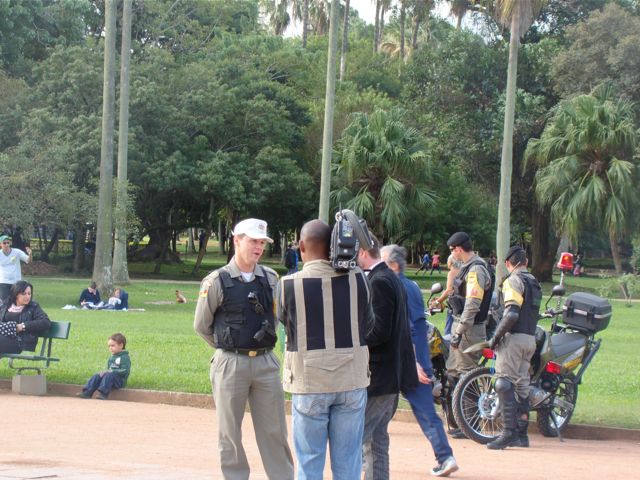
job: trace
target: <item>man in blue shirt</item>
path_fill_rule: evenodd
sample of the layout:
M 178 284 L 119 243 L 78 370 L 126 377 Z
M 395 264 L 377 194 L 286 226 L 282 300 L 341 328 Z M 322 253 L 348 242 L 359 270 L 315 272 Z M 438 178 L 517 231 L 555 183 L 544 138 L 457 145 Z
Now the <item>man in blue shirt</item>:
M 381 258 L 386 262 L 390 269 L 398 275 L 407 293 L 407 311 L 416 358 L 416 366 L 420 383 L 418 388 L 404 392 L 404 396 L 409 402 L 416 418 L 425 435 L 431 444 L 438 463 L 431 471 L 432 476 L 447 476 L 459 469 L 447 439 L 442 421 L 436 412 L 432 392 L 434 375 L 427 340 L 427 326 L 424 311 L 424 303 L 421 291 L 417 284 L 404 276 L 404 270 L 406 266 L 406 249 L 397 245 L 388 245 L 381 248 Z

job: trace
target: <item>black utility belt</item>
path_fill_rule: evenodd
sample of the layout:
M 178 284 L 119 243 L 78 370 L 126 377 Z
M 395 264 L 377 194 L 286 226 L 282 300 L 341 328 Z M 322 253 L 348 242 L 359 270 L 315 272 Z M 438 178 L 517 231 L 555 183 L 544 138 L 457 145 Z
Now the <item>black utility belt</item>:
M 224 348 L 223 351 L 234 353 L 251 357 L 255 357 L 260 355 L 264 355 L 272 350 L 272 348 L 249 349 L 230 349 Z

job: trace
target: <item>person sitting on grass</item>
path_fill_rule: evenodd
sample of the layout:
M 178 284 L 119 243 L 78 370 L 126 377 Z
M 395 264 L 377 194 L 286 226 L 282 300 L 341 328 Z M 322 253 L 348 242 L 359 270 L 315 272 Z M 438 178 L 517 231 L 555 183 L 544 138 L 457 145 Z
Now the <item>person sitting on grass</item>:
M 82 291 L 80 296 L 79 303 L 83 309 L 96 309 L 102 307 L 103 303 L 101 300 L 99 291 L 97 290 L 97 286 L 96 282 L 91 282 L 90 286 Z
M 107 370 L 99 372 L 91 377 L 81 392 L 77 394 L 79 397 L 87 399 L 91 398 L 96 390 L 98 391 L 98 399 L 103 400 L 107 400 L 112 390 L 125 387 L 130 373 L 131 363 L 128 351 L 125 350 L 126 344 L 126 339 L 124 335 L 120 333 L 115 333 L 109 337 L 107 345 L 111 353 L 107 363 Z

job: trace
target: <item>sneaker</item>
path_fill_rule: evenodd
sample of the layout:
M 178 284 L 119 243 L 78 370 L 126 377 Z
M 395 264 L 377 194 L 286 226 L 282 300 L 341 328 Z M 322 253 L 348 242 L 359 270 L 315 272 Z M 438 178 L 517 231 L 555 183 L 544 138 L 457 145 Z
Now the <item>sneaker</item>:
M 445 477 L 458 470 L 459 468 L 455 459 L 453 456 L 449 456 L 449 457 L 435 467 L 431 471 L 431 476 Z
M 97 398 L 97 399 L 102 400 L 108 400 L 108 395 L 105 394 L 101 392 L 99 392 Z
M 80 398 L 87 399 L 91 398 L 91 394 L 85 391 L 82 391 L 76 394 L 76 396 Z

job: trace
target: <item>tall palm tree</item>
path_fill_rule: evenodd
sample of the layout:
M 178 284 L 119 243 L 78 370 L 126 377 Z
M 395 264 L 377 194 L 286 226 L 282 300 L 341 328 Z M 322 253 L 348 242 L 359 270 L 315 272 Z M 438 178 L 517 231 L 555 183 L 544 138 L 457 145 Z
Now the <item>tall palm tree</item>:
M 411 215 L 423 211 L 434 204 L 435 194 L 429 187 L 431 172 L 430 161 L 418 131 L 404 124 L 404 111 L 397 109 L 388 111 L 377 109 L 372 113 L 356 113 L 344 132 L 337 149 L 338 160 L 334 165 L 335 190 L 331 194 L 335 203 L 352 209 L 366 220 L 380 238 L 387 240 L 399 236 Z
M 638 156 L 633 157 L 640 135 L 635 128 L 633 106 L 628 102 L 615 97 L 612 88 L 606 84 L 593 89 L 590 95 L 583 95 L 563 102 L 556 107 L 540 138 L 529 141 L 525 155 L 526 160 L 533 159 L 544 166 L 536 175 L 536 193 L 542 205 L 551 206 L 552 217 L 560 233 L 565 233 L 575 241 L 579 232 L 586 224 L 598 226 L 608 234 L 611 251 L 617 273 L 622 275 L 622 268 L 618 247 L 619 242 L 638 217 L 636 213 L 640 204 Z
M 127 232 L 126 227 L 128 211 L 127 179 L 128 161 L 128 133 L 129 111 L 129 94 L 131 27 L 131 20 L 132 0 L 124 0 L 123 7 L 121 54 L 120 99 L 118 146 L 118 163 L 116 197 L 115 235 L 112 273 L 114 282 L 118 284 L 124 284 L 129 283 L 129 279 L 127 259 Z
M 343 82 L 346 68 L 346 57 L 348 49 L 348 34 L 349 22 L 350 0 L 345 0 L 345 5 L 343 21 L 343 26 L 342 41 L 341 50 L 340 67 L 339 80 Z
M 457 18 L 456 27 L 459 31 L 461 28 L 462 21 L 467 12 L 472 9 L 472 0 L 450 0 L 450 14 Z
M 418 44 L 418 38 L 421 25 L 424 21 L 428 23 L 429 15 L 435 4 L 435 0 L 413 0 L 412 30 L 412 49 L 416 51 Z
M 331 175 L 331 167 L 333 147 L 333 122 L 335 98 L 336 62 L 337 49 L 338 19 L 338 8 L 339 0 L 332 0 L 330 11 L 330 24 L 328 54 L 325 96 L 325 108 L 321 170 L 321 178 L 319 208 L 319 219 L 329 223 L 329 206 Z
M 115 106 L 115 67 L 116 13 L 116 0 L 105 0 L 105 24 L 104 57 L 103 91 L 102 128 L 99 193 L 95 256 L 94 260 L 93 279 L 105 294 L 110 294 L 113 286 L 112 277 L 112 237 L 113 217 L 112 213 L 113 157 L 113 149 Z
M 496 289 L 501 284 L 501 280 L 506 274 L 506 269 L 503 261 L 510 243 L 510 210 L 512 173 L 513 139 L 515 108 L 518 51 L 520 40 L 532 24 L 540 12 L 545 2 L 544 0 L 495 0 L 495 10 L 498 19 L 504 27 L 509 27 L 510 33 L 509 54 L 503 134 L 503 140 L 501 160 L 500 191 L 499 197 L 496 245 L 498 263 Z

